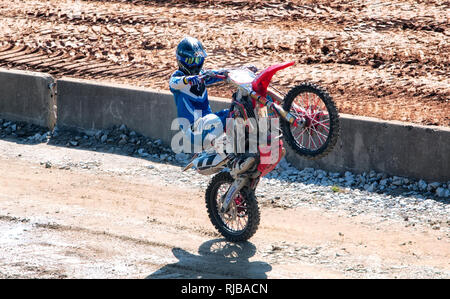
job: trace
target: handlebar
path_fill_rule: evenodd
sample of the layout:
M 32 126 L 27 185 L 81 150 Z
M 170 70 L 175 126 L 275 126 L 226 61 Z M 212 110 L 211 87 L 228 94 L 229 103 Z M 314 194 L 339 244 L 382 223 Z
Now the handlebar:
M 219 79 L 227 79 L 227 76 L 225 75 L 216 75 L 215 77 Z
M 199 75 L 198 77 L 204 82 L 207 78 L 213 78 L 224 79 L 224 80 L 228 78 L 228 76 L 226 75 L 222 75 L 216 74 L 212 75 L 211 73 L 207 73 L 203 75 Z

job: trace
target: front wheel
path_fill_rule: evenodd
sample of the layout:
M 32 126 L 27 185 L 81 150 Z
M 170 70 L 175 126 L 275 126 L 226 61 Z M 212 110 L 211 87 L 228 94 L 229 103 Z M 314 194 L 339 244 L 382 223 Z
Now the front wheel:
M 253 190 L 249 190 L 244 187 L 245 190 L 241 190 L 236 197 L 229 205 L 228 211 L 224 213 L 221 212 L 222 200 L 234 180 L 228 172 L 222 172 L 215 175 L 212 179 L 206 191 L 205 198 L 208 215 L 212 223 L 215 227 L 228 241 L 235 242 L 245 241 L 252 237 L 257 230 L 260 220 L 260 214 L 256 198 Z
M 289 90 L 284 100 L 283 108 L 298 118 L 302 118 L 306 121 L 303 126 L 295 126 L 284 120 L 281 123 L 281 128 L 286 141 L 293 150 L 298 154 L 310 159 L 316 159 L 324 156 L 330 152 L 334 147 L 337 141 L 340 131 L 339 117 L 337 108 L 331 97 L 323 88 L 311 83 L 303 83 Z

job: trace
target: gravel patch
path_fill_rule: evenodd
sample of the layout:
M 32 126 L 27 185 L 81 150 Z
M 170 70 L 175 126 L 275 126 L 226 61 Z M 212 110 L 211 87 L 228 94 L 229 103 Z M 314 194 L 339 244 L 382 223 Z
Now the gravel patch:
M 348 218 L 364 214 L 375 214 L 384 219 L 393 219 L 404 222 L 406 226 L 427 225 L 450 236 L 450 182 L 430 182 L 409 178 L 389 175 L 372 171 L 358 174 L 347 171 L 343 173 L 331 172 L 313 168 L 297 169 L 283 159 L 273 172 L 261 179 L 256 194 L 262 206 L 271 206 L 284 208 L 317 207 L 332 211 L 346 211 Z M 143 159 L 149 162 L 142 167 L 133 170 L 123 169 L 108 170 L 120 175 L 129 175 L 156 176 L 168 184 L 176 183 L 181 185 L 192 186 L 205 190 L 211 177 L 201 175 L 192 170 L 185 172 L 180 171 L 191 159 L 191 154 L 176 154 L 169 148 L 164 147 L 161 140 L 149 138 L 131 130 L 124 125 L 116 126 L 106 130 L 83 132 L 61 130 L 57 128 L 51 131 L 41 127 L 20 122 L 13 122 L 0 119 L 0 137 L 24 144 L 48 143 L 52 145 L 124 155 Z M 56 167 L 62 169 L 78 168 L 85 169 L 98 169 L 102 164 L 98 161 L 85 161 L 79 162 L 67 161 L 57 164 L 50 161 L 41 161 L 41 165 L 47 168 Z

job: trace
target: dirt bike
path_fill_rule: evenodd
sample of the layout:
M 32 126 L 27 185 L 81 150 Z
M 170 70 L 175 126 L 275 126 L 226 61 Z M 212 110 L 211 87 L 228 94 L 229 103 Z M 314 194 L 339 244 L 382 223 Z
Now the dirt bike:
M 204 161 L 212 162 L 214 154 L 205 152 L 196 154 L 183 171 L 194 167 L 197 172 L 206 175 L 214 174 L 206 190 L 205 198 L 208 215 L 215 228 L 229 241 L 238 242 L 247 240 L 253 236 L 257 229 L 260 221 L 260 214 L 255 192 L 257 186 L 261 178 L 273 170 L 285 154 L 282 137 L 297 154 L 307 158 L 314 159 L 322 157 L 332 150 L 336 142 L 340 131 L 338 111 L 331 97 L 323 88 L 311 83 L 303 83 L 289 90 L 285 96 L 274 88 L 268 88 L 273 75 L 280 70 L 292 66 L 295 62 L 289 62 L 271 66 L 258 74 L 248 68 L 244 68 L 227 70 L 226 75 L 214 75 L 237 88 L 229 110 L 228 119 L 242 119 L 245 124 L 245 152 L 238 154 L 234 151 L 226 153 L 226 157 L 219 163 L 210 165 Z M 259 136 L 256 153 L 248 153 L 248 143 L 251 130 L 259 132 L 258 127 L 262 118 L 279 119 L 280 125 L 277 129 L 282 135 Z M 276 159 L 266 159 L 273 155 Z M 246 162 L 240 164 L 244 157 Z

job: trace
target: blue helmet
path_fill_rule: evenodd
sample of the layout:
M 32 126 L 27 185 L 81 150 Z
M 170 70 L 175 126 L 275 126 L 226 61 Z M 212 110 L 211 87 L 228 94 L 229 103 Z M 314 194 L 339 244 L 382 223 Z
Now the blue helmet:
M 179 67 L 180 70 L 187 75 L 198 75 L 202 69 L 204 61 L 207 56 L 200 41 L 195 38 L 191 37 L 185 37 L 178 45 L 176 51 L 176 56 Z

